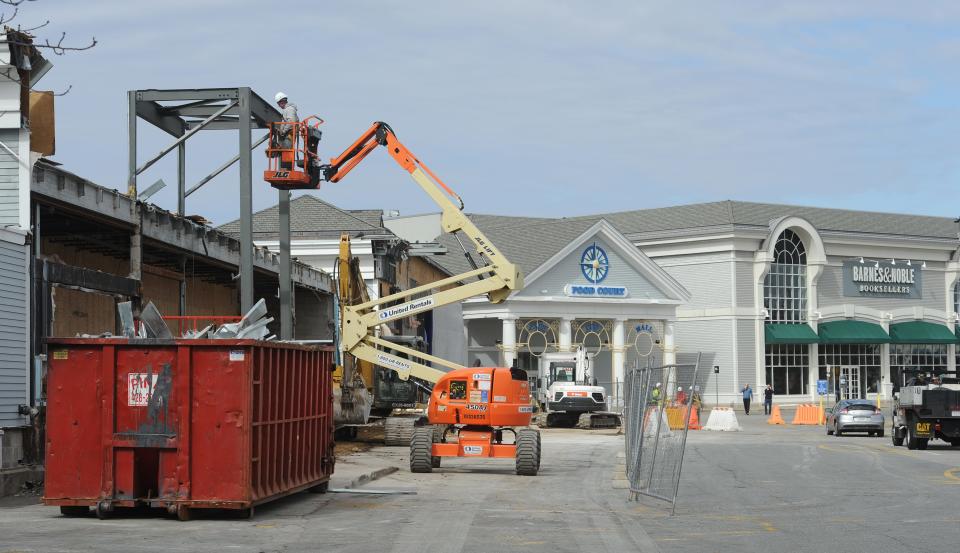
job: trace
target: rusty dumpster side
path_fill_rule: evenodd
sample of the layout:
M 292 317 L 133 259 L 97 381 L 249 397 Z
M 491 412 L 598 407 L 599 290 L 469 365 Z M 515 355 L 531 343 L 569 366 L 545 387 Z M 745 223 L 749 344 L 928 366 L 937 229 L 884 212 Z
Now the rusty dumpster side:
M 176 340 L 78 339 L 50 339 L 47 384 L 47 424 L 45 505 L 58 505 L 65 514 L 79 514 L 91 506 L 103 517 L 117 507 L 147 506 L 166 509 L 184 520 L 194 508 L 245 509 L 304 489 L 324 490 L 334 468 L 331 349 L 249 340 Z

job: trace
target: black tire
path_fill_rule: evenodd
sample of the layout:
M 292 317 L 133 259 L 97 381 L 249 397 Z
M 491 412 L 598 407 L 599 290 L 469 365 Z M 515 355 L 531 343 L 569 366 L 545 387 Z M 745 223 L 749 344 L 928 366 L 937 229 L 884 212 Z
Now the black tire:
M 826 425 L 826 433 L 828 436 L 832 436 L 834 433 L 834 432 L 829 425 Z
M 103 520 L 108 519 L 112 510 L 111 506 L 107 502 L 101 501 L 95 506 L 94 510 L 96 515 L 98 519 Z
M 875 433 L 876 436 L 880 438 L 883 438 L 885 434 L 885 431 L 882 429 Z
M 540 458 L 540 449 L 538 437 L 539 432 L 533 429 L 527 428 L 517 430 L 516 445 L 516 474 L 524 476 L 536 476 L 539 470 Z
M 418 417 L 388 417 L 384 423 L 384 444 L 387 446 L 408 446 L 411 442 L 414 431 L 417 427 Z
M 843 431 L 841 430 L 839 426 L 837 426 L 834 431 L 834 435 L 837 437 L 841 437 L 843 435 Z
M 410 442 L 410 469 L 412 473 L 428 473 L 432 472 L 433 464 L 432 448 L 433 440 L 433 429 L 429 426 L 424 427 L 417 427 L 413 432 L 412 438 Z
M 434 468 L 440 468 L 441 464 L 441 457 L 437 456 L 433 456 L 431 459 L 431 467 Z
M 896 428 L 892 428 L 891 432 L 892 440 L 893 445 L 898 447 L 904 445 L 904 438 L 903 434 L 899 433 Z
M 88 506 L 60 506 L 60 512 L 62 516 L 69 517 L 83 517 L 88 516 L 90 511 Z

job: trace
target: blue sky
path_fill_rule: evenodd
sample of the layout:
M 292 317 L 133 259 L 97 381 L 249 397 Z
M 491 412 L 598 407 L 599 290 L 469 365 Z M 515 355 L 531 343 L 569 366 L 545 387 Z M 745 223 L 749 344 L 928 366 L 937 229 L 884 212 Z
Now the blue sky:
M 78 44 L 95 35 L 100 44 L 93 50 L 54 58 L 55 68 L 37 88 L 72 91 L 57 101 L 57 156 L 65 168 L 100 184 L 125 188 L 127 89 L 249 86 L 269 100 L 278 89 L 288 93 L 303 115 L 316 113 L 326 120 L 321 151 L 326 158 L 337 154 L 374 120 L 388 121 L 404 143 L 463 196 L 469 211 L 515 215 L 564 216 L 729 199 L 957 216 L 960 209 L 953 201 L 960 176 L 960 76 L 960 4 L 953 2 L 573 2 L 549 1 L 419 2 L 203 1 L 168 0 L 161 2 L 40 0 L 22 5 L 18 22 L 26 26 L 51 19 L 39 36 L 57 36 L 62 29 Z M 429 200 L 382 151 L 341 182 L 313 193 L 341 207 L 396 209 L 406 214 L 435 210 Z M 187 209 L 221 224 L 238 216 L 236 172 L 228 172 L 188 199 Z M 235 135 L 203 132 L 190 143 L 188 182 L 194 182 L 236 153 Z M 171 186 L 152 200 L 166 208 L 175 208 L 173 158 L 141 176 L 141 189 L 161 177 Z M 158 151 L 169 138 L 144 124 L 141 128 L 140 161 Z M 276 193 L 255 179 L 255 208 L 274 204 Z M 262 169 L 263 157 L 255 153 L 255 169 Z

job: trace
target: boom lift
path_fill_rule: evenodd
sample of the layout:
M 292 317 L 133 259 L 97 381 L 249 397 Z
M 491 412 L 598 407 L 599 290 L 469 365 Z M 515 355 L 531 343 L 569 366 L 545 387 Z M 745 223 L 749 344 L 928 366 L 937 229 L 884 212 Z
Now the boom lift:
M 403 381 L 412 376 L 434 384 L 428 411 L 428 422 L 445 430 L 437 434 L 432 427 L 417 427 L 411 441 L 410 467 L 413 472 L 429 472 L 438 465 L 441 457 L 515 457 L 517 474 L 535 475 L 539 469 L 540 451 L 539 431 L 525 427 L 529 425 L 533 410 L 525 371 L 503 368 L 468 368 L 377 336 L 375 330 L 379 325 L 480 295 L 486 295 L 491 304 L 501 303 L 515 290 L 522 288 L 524 280 L 517 267 L 504 256 L 463 213 L 463 201 L 400 142 L 387 123 L 376 122 L 341 154 L 321 168 L 324 180 L 336 184 L 378 146 L 382 146 L 441 209 L 441 226 L 444 232 L 467 235 L 480 259 L 480 263 L 463 250 L 473 269 L 458 275 L 356 305 L 341 305 L 339 314 L 340 350 L 362 360 L 393 370 Z M 288 189 L 292 187 L 311 188 L 316 157 L 315 151 L 295 140 L 291 148 L 271 148 L 266 152 L 271 159 L 286 160 L 285 165 L 269 168 L 263 177 L 274 187 Z M 272 125 L 297 125 L 295 135 L 309 138 L 309 131 L 300 128 L 310 123 L 272 123 Z M 513 433 L 514 443 L 505 442 L 504 436 Z M 441 371 L 433 366 L 447 367 L 451 372 Z M 448 443 L 447 434 L 454 434 Z

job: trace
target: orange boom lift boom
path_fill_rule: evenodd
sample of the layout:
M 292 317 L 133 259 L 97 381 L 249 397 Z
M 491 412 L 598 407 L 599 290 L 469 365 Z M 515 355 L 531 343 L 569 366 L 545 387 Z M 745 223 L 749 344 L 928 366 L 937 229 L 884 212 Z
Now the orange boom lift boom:
M 301 147 L 296 139 L 290 148 L 279 148 L 274 141 L 267 154 L 273 162 L 263 176 L 274 188 L 319 188 L 316 170 L 322 171 L 323 180 L 334 183 L 341 180 L 378 146 L 382 146 L 441 209 L 441 228 L 455 235 L 462 247 L 461 233 L 472 243 L 474 253 L 464 252 L 473 269 L 459 275 L 359 304 L 342 306 L 339 323 L 341 351 L 396 372 L 402 380 L 412 376 L 434 383 L 427 414 L 429 425 L 416 428 L 411 441 L 410 467 L 412 472 L 430 472 L 439 466 L 441 457 L 516 458 L 516 474 L 537 475 L 540 463 L 540 436 L 537 430 L 528 428 L 533 411 L 526 371 L 502 367 L 470 368 L 379 338 L 374 331 L 379 325 L 484 294 L 491 303 L 501 303 L 514 291 L 523 288 L 523 278 L 517 267 L 506 258 L 463 213 L 462 199 L 399 141 L 390 126 L 377 121 L 341 154 L 325 165 L 316 166 L 316 143 Z M 301 123 L 276 123 L 272 125 L 296 125 L 294 135 L 309 140 L 311 133 L 308 120 Z M 436 366 L 446 367 L 450 372 L 439 371 Z

